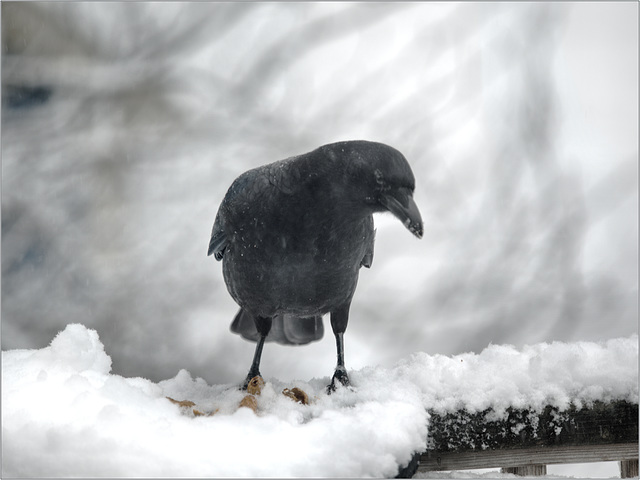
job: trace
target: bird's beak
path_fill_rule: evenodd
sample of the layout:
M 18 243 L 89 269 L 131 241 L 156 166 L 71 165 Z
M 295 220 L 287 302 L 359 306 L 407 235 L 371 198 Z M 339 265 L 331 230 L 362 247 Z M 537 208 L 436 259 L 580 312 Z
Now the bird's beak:
M 415 202 L 411 196 L 407 197 L 407 204 L 405 205 L 390 193 L 385 193 L 381 195 L 380 200 L 381 204 L 402 222 L 403 222 L 404 226 L 418 238 L 422 238 L 423 234 L 423 225 L 420 212 Z

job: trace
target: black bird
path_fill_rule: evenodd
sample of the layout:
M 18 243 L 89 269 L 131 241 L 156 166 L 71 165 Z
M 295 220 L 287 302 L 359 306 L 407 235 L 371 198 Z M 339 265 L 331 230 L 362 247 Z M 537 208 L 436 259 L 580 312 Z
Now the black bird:
M 244 387 L 252 377 L 260 375 L 259 367 L 264 341 L 298 345 L 321 339 L 323 332 L 322 315 L 329 313 L 337 345 L 337 365 L 328 391 L 335 389 L 336 380 L 345 385 L 350 385 L 344 362 L 343 335 L 347 327 L 350 304 L 356 287 L 360 267 L 371 267 L 375 236 L 372 213 L 390 211 L 419 239 L 424 234 L 420 213 L 412 197 L 416 181 L 407 160 L 399 151 L 385 144 L 366 141 L 345 141 L 322 146 L 311 152 L 272 163 L 247 171 L 236 179 L 227 192 L 219 208 L 213 227 L 208 253 L 223 261 L 223 275 L 229 292 L 240 308 L 231 326 L 233 332 L 257 343 L 253 360 Z

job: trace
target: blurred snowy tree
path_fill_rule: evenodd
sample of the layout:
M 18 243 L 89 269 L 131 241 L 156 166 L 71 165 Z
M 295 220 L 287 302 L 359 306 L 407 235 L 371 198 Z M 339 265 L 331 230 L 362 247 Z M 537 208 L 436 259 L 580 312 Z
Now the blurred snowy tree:
M 235 3 L 37 3 L 2 3 L 2 348 L 40 347 L 68 323 L 79 322 L 97 330 L 113 356 L 115 372 L 162 380 L 185 368 L 215 383 L 241 380 L 252 346 L 227 332 L 236 307 L 226 291 L 218 264 L 205 254 L 217 206 L 234 178 L 248 168 L 303 152 L 332 141 L 361 138 L 388 143 L 406 154 L 417 176 L 416 198 L 425 218 L 425 239 L 416 241 L 391 217 L 380 217 L 373 270 L 363 272 L 353 305 L 346 347 L 351 367 L 393 361 L 411 351 L 450 353 L 483 349 L 487 344 L 611 338 L 637 330 L 637 4 Z M 333 359 L 333 342 L 329 340 L 297 350 L 277 346 L 265 353 L 265 370 L 282 379 L 324 375 L 331 368 L 315 359 Z M 599 42 L 585 55 L 584 42 L 595 35 Z

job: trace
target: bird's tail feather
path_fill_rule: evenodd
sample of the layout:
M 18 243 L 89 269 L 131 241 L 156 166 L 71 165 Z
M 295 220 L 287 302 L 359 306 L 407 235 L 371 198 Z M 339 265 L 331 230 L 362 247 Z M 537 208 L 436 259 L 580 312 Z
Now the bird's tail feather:
M 322 316 L 304 317 L 300 317 L 286 314 L 273 317 L 271 330 L 266 339 L 267 342 L 275 342 L 285 345 L 301 345 L 319 340 L 323 337 L 324 331 Z M 231 331 L 250 341 L 257 342 L 260 336 L 256 328 L 253 315 L 241 308 L 231 324 Z

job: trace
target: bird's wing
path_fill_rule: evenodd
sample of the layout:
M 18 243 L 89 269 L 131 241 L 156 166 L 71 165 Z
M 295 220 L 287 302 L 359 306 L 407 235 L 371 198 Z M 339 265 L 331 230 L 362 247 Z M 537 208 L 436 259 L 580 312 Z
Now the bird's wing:
M 302 173 L 295 168 L 291 168 L 296 157 L 293 157 L 250 170 L 242 174 L 234 181 L 224 197 L 217 214 L 213 227 L 208 251 L 208 255 L 214 254 L 215 258 L 220 261 L 223 257 L 228 241 L 225 231 L 225 225 L 230 211 L 237 211 L 243 205 L 253 205 L 253 208 L 263 206 L 265 202 L 270 203 L 277 197 L 275 192 L 287 195 L 291 195 L 300 190 L 306 188 L 305 182 L 301 178 Z M 307 176 L 306 181 L 311 180 L 312 176 Z
M 238 177 L 232 184 L 226 193 L 224 198 L 218 210 L 212 230 L 209 246 L 208 255 L 214 254 L 216 260 L 220 261 L 223 257 L 228 242 L 228 238 L 225 232 L 225 226 L 227 217 L 228 209 L 237 204 L 242 204 L 252 200 L 252 198 L 259 190 L 259 182 L 255 182 L 260 178 L 260 173 L 259 169 L 254 169 L 246 172 Z
M 366 268 L 370 268 L 373 262 L 374 250 L 375 235 L 376 231 L 373 227 L 373 220 L 370 216 L 370 230 L 371 234 L 370 234 L 368 239 L 366 240 L 367 242 L 365 253 L 361 262 L 361 266 L 363 266 Z
M 305 179 L 299 165 L 294 162 L 298 157 L 291 157 L 265 166 L 259 171 L 264 180 L 281 192 L 286 195 L 290 195 L 294 194 L 302 189 L 306 188 L 306 183 L 309 179 Z
M 208 251 L 208 256 L 214 253 L 214 257 L 219 261 L 222 259 L 227 245 L 227 237 L 222 226 L 221 216 L 219 211 L 216 217 L 213 227 L 210 241 Z

